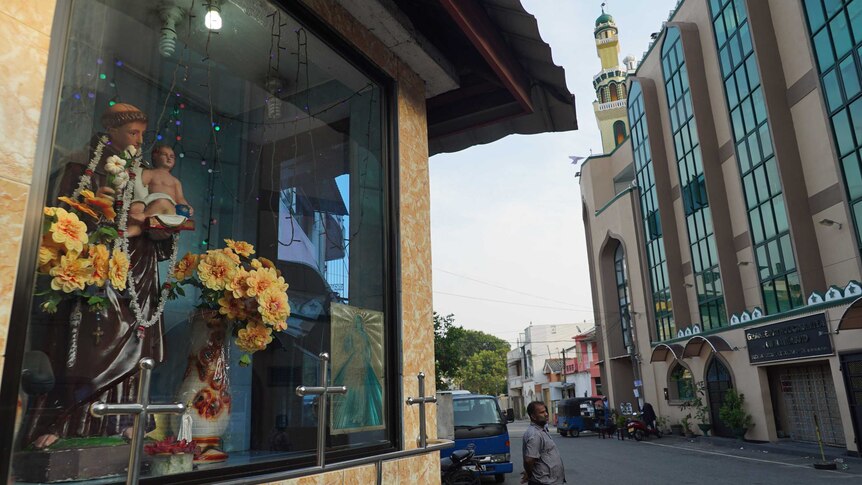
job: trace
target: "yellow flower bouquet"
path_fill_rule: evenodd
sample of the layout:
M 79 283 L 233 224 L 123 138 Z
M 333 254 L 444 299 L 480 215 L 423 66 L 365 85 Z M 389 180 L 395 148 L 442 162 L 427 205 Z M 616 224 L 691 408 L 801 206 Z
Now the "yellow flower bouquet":
M 273 262 L 263 257 L 254 258 L 255 248 L 247 242 L 225 239 L 226 247 L 221 249 L 212 249 L 203 254 L 188 253 L 176 263 L 171 274 L 178 283 L 170 288 L 174 296 L 186 294 L 180 285 L 193 285 L 201 290 L 201 302 L 198 308 L 207 308 L 218 311 L 225 319 L 235 322 L 235 341 L 238 347 L 246 353 L 241 360 L 241 365 L 250 363 L 249 354 L 265 348 L 273 340 L 272 333 L 286 330 L 290 310 L 287 293 L 288 285 Z
M 39 308 L 48 313 L 57 313 L 59 303 L 65 300 L 76 299 L 94 312 L 107 306 L 108 300 L 103 289 L 108 284 L 120 292 L 126 290 L 130 263 L 127 252 L 120 243 L 124 235 L 127 204 L 107 196 L 96 194 L 90 189 L 93 173 L 108 139 L 103 137 L 95 150 L 93 157 L 80 179 L 77 187 L 71 195 L 58 197 L 63 206 L 43 208 L 44 221 L 38 255 L 37 273 L 40 279 L 37 295 L 42 298 Z M 126 189 L 130 175 L 126 171 L 139 153 L 135 147 L 129 147 L 119 155 L 111 156 L 118 168 L 117 172 L 108 178 L 108 182 L 117 190 Z M 73 312 L 78 313 L 81 306 L 76 306 Z M 121 216 L 117 222 L 118 208 Z
M 42 310 L 51 313 L 56 312 L 61 301 L 72 298 L 82 298 L 94 311 L 100 308 L 108 301 L 97 291 L 109 282 L 115 288 L 121 291 L 125 289 L 129 267 L 128 257 L 116 248 L 111 252 L 108 248 L 117 237 L 117 231 L 109 226 L 100 226 L 91 231 L 78 214 L 88 214 L 95 218 L 99 217 L 89 204 L 81 203 L 83 209 L 72 205 L 73 211 L 58 207 L 45 207 L 44 212 L 45 218 L 42 237 L 38 253 L 38 273 L 46 279 L 37 295 L 45 297 L 40 306 Z

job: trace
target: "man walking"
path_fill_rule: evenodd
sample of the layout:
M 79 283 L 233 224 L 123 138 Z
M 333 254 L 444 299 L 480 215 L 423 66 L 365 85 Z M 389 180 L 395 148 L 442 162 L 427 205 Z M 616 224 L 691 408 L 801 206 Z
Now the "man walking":
M 546 429 L 549 415 L 547 408 L 542 401 L 534 401 L 529 403 L 527 410 L 531 423 L 523 435 L 523 457 L 524 469 L 521 482 L 530 485 L 557 485 L 566 483 L 564 468 L 561 457 L 555 443 Z

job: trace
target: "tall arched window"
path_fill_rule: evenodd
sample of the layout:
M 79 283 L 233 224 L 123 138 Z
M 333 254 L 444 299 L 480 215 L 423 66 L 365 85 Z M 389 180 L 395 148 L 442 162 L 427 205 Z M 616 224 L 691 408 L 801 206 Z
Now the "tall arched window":
M 625 122 L 621 120 L 617 120 L 613 125 L 613 129 L 615 144 L 615 146 L 620 146 L 626 138 L 626 129 Z
M 649 141 L 649 133 L 646 127 L 643 90 L 639 82 L 633 80 L 627 110 L 628 118 L 631 129 L 631 142 L 640 196 L 641 214 L 645 236 L 645 245 L 647 261 L 649 269 L 649 280 L 655 319 L 655 336 L 658 341 L 672 339 L 676 331 L 672 310 L 672 305 L 660 215 L 657 203 L 657 190 L 655 184 L 652 157 Z
M 668 383 L 669 397 L 671 401 L 686 401 L 695 398 L 695 392 L 693 376 L 690 370 L 678 363 L 671 370 Z
M 618 91 L 616 82 L 609 85 L 610 97 L 610 101 L 615 101 L 619 99 Z
M 701 149 L 695 115 L 692 108 L 692 98 L 680 30 L 676 27 L 670 27 L 667 32 L 662 48 L 662 65 L 670 119 L 670 126 L 674 142 L 672 152 L 675 156 L 685 215 L 685 221 L 691 253 L 694 283 L 703 330 L 725 326 L 728 322 L 724 300 L 712 214 L 706 192 Z
M 621 331 L 623 338 L 623 345 L 630 354 L 633 349 L 633 345 L 631 333 L 631 322 L 629 308 L 630 301 L 627 289 L 627 271 L 625 259 L 625 252 L 622 244 L 618 244 L 614 254 L 614 268 L 619 312 L 621 324 Z

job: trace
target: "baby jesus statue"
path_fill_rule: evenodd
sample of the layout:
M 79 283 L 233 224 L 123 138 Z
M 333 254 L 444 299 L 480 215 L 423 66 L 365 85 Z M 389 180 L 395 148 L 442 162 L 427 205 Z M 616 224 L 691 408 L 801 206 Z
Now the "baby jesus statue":
M 153 169 L 143 169 L 141 175 L 134 180 L 136 184 L 134 191 L 135 200 L 131 204 L 129 210 L 129 218 L 141 224 L 129 226 L 128 233 L 130 237 L 138 235 L 141 231 L 141 225 L 149 218 L 155 216 L 176 216 L 161 218 L 161 222 L 173 225 L 178 225 L 194 215 L 194 211 L 184 196 L 181 182 L 171 174 L 171 170 L 176 166 L 176 157 L 172 148 L 166 145 L 156 144 L 152 151 L 152 159 Z

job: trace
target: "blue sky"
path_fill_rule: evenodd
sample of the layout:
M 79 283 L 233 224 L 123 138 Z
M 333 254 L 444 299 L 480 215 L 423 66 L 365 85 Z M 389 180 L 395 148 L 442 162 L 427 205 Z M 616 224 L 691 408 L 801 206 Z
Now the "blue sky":
M 487 145 L 473 147 L 454 154 L 439 154 L 430 159 L 434 310 L 442 314 L 454 314 L 458 325 L 484 331 L 513 343 L 527 325 L 592 322 L 592 307 L 579 185 L 568 156 L 601 153 L 601 143 L 592 108 L 592 77 L 601 69 L 595 48 L 593 33 L 595 19 L 601 14 L 601 1 L 573 0 L 521 0 L 526 10 L 536 16 L 543 40 L 551 46 L 555 63 L 565 68 L 569 91 L 575 94 L 579 131 L 525 136 L 514 135 Z M 677 0 L 609 0 L 605 10 L 613 16 L 620 32 L 621 58 L 632 53 L 639 61 L 650 42 L 650 34 L 659 31 Z

